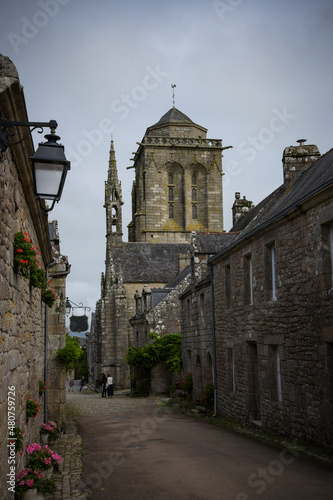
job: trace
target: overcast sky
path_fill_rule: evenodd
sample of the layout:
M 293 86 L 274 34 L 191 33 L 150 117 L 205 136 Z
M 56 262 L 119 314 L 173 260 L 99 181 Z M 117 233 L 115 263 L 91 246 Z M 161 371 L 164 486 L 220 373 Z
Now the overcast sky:
M 174 105 L 196 123 L 208 129 L 207 138 L 223 139 L 223 146 L 234 146 L 224 152 L 224 229 L 231 229 L 231 210 L 236 190 L 256 204 L 282 183 L 282 154 L 284 148 L 303 138 L 318 146 L 322 154 L 333 146 L 332 52 L 333 46 L 333 4 L 331 0 L 121 0 L 1 0 L 0 34 L 1 40 L 0 52 L 10 58 L 16 66 L 24 89 L 29 118 L 33 121 L 57 120 L 59 134 L 67 156 L 72 163 L 61 200 L 49 216 L 49 220 L 58 219 L 62 254 L 67 255 L 72 266 L 67 282 L 67 294 L 72 301 L 94 308 L 100 294 L 100 275 L 104 271 L 105 241 L 104 184 L 107 174 L 111 134 L 114 140 L 119 177 L 123 194 L 123 233 L 127 241 L 127 226 L 131 218 L 131 193 L 134 171 L 127 169 L 147 127 L 157 122 L 172 106 L 172 84 L 176 84 Z M 36 134 L 34 139 L 36 149 L 43 136 Z

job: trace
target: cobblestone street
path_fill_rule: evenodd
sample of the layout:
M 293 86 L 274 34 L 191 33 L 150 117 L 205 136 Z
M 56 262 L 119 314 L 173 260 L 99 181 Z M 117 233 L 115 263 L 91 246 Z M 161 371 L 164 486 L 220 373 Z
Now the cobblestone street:
M 184 414 L 180 411 L 161 408 L 157 397 L 133 398 L 127 396 L 128 391 L 118 391 L 112 399 L 102 398 L 99 393 L 79 392 L 77 385 L 73 393 L 67 393 L 67 406 L 68 424 L 67 433 L 52 447 L 64 458 L 60 475 L 54 475 L 57 482 L 57 492 L 46 500 L 134 500 L 171 500 L 221 500 L 247 500 L 257 498 L 264 491 L 262 498 L 273 500 L 309 500 L 330 498 L 333 484 L 332 468 L 300 456 L 295 452 L 267 445 L 204 422 Z
M 129 397 L 125 397 L 129 392 L 128 390 L 122 391 L 117 391 L 112 398 L 102 398 L 100 393 L 92 392 L 90 391 L 86 392 L 84 391 L 80 392 L 78 386 L 74 392 L 67 392 L 67 411 L 74 416 L 78 414 L 82 416 L 91 415 L 114 415 L 121 414 L 132 411 L 136 404 L 137 400 Z
M 112 399 L 106 398 L 101 398 L 101 394 L 89 391 L 84 391 L 80 392 L 77 384 L 73 392 L 66 391 L 67 402 L 66 406 L 67 410 L 67 423 L 66 434 L 61 435 L 60 439 L 49 446 L 62 457 L 62 462 L 60 466 L 60 473 L 53 475 L 57 489 L 53 495 L 46 495 L 46 500 L 67 500 L 71 499 L 82 500 L 88 500 L 89 495 L 79 490 L 79 481 L 82 476 L 83 467 L 82 452 L 82 439 L 78 432 L 75 420 L 78 416 L 98 415 L 112 415 L 125 414 L 132 411 L 138 401 L 124 396 L 129 391 L 119 391 Z
M 63 458 L 59 474 L 54 474 L 57 490 L 53 495 L 47 495 L 45 500 L 108 500 L 155 499 L 157 487 L 159 500 L 175 499 L 218 500 L 222 498 L 227 500 L 256 498 L 254 486 L 264 481 L 252 482 L 248 480 L 260 471 L 266 471 L 267 482 L 263 486 L 269 490 L 264 498 L 275 499 L 311 500 L 315 498 L 328 499 L 333 485 L 332 468 L 310 461 L 288 451 L 264 445 L 247 438 L 192 418 L 179 411 L 161 408 L 159 399 L 155 397 L 141 398 L 128 397 L 129 391 L 119 391 L 111 398 L 102 398 L 100 393 L 89 391 L 79 391 L 77 380 L 74 392 L 67 392 L 67 431 L 51 447 Z M 207 479 L 202 483 L 202 475 Z M 268 477 L 269 470 L 272 477 Z

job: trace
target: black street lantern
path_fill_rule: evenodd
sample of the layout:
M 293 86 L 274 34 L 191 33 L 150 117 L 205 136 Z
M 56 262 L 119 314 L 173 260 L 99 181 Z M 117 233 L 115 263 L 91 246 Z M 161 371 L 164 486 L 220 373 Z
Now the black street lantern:
M 61 138 L 54 133 L 57 127 L 57 123 L 54 119 L 49 122 L 12 122 L 4 120 L 0 116 L 0 151 L 5 152 L 9 145 L 14 145 L 22 142 L 24 138 L 37 128 L 41 129 L 40 134 L 43 130 L 43 127 L 49 127 L 52 132 L 44 137 L 48 142 L 40 143 L 38 148 L 34 155 L 29 158 L 31 162 L 34 186 L 34 192 L 40 203 L 41 208 L 44 210 L 45 215 L 54 208 L 54 203 L 60 200 L 68 170 L 70 170 L 70 163 L 66 158 L 64 152 L 64 146 L 56 142 Z M 17 126 L 29 127 L 29 131 L 23 138 L 16 142 L 12 142 L 8 139 L 15 134 Z M 45 208 L 41 203 L 43 199 L 52 201 L 51 208 Z
M 66 311 L 66 316 L 68 317 L 71 312 L 72 307 L 71 302 L 71 300 L 70 302 L 67 296 L 66 298 L 66 303 L 65 307 Z
M 32 168 L 35 195 L 41 200 L 43 199 L 53 201 L 50 209 L 44 209 L 46 213 L 53 209 L 55 202 L 59 201 L 61 197 L 68 170 L 70 170 L 70 163 L 66 158 L 64 152 L 64 146 L 56 142 L 61 138 L 53 132 L 45 136 L 48 142 L 40 143 L 38 148 L 34 155 L 29 158 Z

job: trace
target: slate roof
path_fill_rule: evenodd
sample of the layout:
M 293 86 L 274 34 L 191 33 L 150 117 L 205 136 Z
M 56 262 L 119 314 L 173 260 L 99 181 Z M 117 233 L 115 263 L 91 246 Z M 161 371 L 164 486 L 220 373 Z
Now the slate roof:
M 149 126 L 147 130 L 164 125 L 173 124 L 184 125 L 188 124 L 195 125 L 201 128 L 202 130 L 207 131 L 207 129 L 195 123 L 186 115 L 176 108 L 174 107 L 162 116 L 158 122 L 153 125 Z
M 225 233 L 197 233 L 195 239 L 196 246 L 199 254 L 215 254 L 220 252 L 226 247 L 230 245 L 235 238 L 237 234 Z
M 267 226 L 273 223 L 285 215 L 298 205 L 333 184 L 333 148 L 320 157 L 309 169 L 302 173 L 291 183 L 283 184 L 273 192 L 254 208 L 237 224 L 233 227 L 231 231 L 240 231 L 230 246 L 232 247 L 240 241 Z
M 190 123 L 194 123 L 190 118 L 176 108 L 171 108 L 168 112 L 164 114 L 161 118 L 156 124 L 156 125 L 167 124 L 165 123 L 175 122 Z
M 167 283 L 177 275 L 178 271 L 178 258 L 179 254 L 184 254 L 190 251 L 190 244 L 163 244 L 135 243 L 127 242 L 123 246 L 112 249 L 112 256 L 116 269 L 122 268 L 124 282 L 135 283 L 155 283 Z
M 189 265 L 184 269 L 168 283 L 165 287 L 170 289 L 174 288 L 189 274 L 191 270 L 191 266 Z
M 151 291 L 153 304 L 153 308 L 155 308 L 171 291 L 170 289 L 166 288 L 160 288 L 156 289 L 152 288 Z

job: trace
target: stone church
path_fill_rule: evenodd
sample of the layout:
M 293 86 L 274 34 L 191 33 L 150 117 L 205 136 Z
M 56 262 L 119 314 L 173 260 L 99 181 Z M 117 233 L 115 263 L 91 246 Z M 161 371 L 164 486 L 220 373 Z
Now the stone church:
M 118 174 L 114 144 L 111 140 L 108 175 L 105 185 L 106 235 L 106 254 L 105 269 L 101 281 L 101 296 L 96 305 L 96 311 L 93 317 L 91 333 L 88 340 L 91 360 L 90 369 L 92 380 L 99 380 L 102 372 L 106 372 L 113 376 L 115 388 L 130 387 L 129 368 L 125 360 L 126 351 L 133 343 L 133 329 L 129 321 L 136 313 L 135 295 L 144 288 L 159 289 L 164 287 L 190 264 L 191 233 L 223 233 L 222 188 L 222 139 L 207 139 L 207 129 L 197 124 L 173 106 L 155 125 L 148 127 L 133 159 L 135 176 L 132 192 L 132 220 L 128 227 L 128 242 L 123 242 L 122 212 L 123 198 Z

